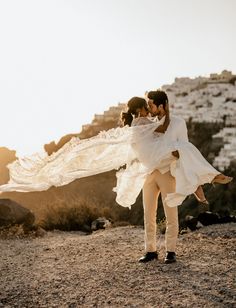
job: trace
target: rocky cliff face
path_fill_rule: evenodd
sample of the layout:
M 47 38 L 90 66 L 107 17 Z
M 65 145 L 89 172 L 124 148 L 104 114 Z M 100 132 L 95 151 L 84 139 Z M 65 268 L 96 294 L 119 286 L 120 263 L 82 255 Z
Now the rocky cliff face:
M 1 185 L 8 182 L 9 178 L 9 172 L 7 168 L 7 165 L 12 162 L 16 159 L 16 151 L 7 149 L 6 147 L 0 147 L 0 185 Z

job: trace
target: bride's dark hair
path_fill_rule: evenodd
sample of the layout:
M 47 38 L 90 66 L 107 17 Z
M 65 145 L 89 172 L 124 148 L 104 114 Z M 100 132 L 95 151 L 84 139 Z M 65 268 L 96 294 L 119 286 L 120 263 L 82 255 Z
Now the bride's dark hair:
M 134 116 L 138 115 L 137 114 L 136 110 L 139 108 L 147 108 L 147 103 L 145 99 L 140 97 L 133 97 L 128 101 L 127 105 L 128 107 L 128 111 L 126 112 L 122 112 L 121 117 L 122 121 L 124 125 L 129 125 L 130 127 Z

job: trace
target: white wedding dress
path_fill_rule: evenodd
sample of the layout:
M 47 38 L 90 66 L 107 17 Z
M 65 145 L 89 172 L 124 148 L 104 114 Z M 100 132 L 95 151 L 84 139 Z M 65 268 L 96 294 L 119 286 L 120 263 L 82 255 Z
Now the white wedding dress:
M 167 195 L 166 201 L 169 206 L 176 206 L 182 203 L 186 196 L 193 193 L 199 185 L 206 183 L 210 183 L 216 175 L 220 173 L 215 169 L 206 161 L 198 150 L 190 142 L 168 142 L 165 137 L 165 134 L 158 134 L 154 132 L 161 122 L 154 122 L 146 118 L 139 118 L 139 121 L 134 121 L 133 126 L 120 127 L 100 132 L 97 136 L 87 139 L 80 140 L 79 138 L 74 137 L 59 150 L 55 153 L 49 156 L 45 152 L 43 155 L 37 154 L 27 157 L 20 158 L 8 165 L 10 175 L 10 179 L 8 183 L 0 186 L 0 191 L 4 192 L 11 191 L 16 191 L 25 192 L 46 190 L 52 186 L 61 186 L 69 183 L 76 179 L 85 177 L 101 173 L 115 169 L 121 169 L 117 171 L 117 186 L 113 189 L 117 194 L 116 200 L 118 204 L 128 207 L 135 203 L 136 199 L 142 188 L 147 175 L 159 167 L 158 166 L 172 151 L 179 150 L 180 158 L 172 163 L 171 168 L 171 172 L 176 178 L 176 193 Z

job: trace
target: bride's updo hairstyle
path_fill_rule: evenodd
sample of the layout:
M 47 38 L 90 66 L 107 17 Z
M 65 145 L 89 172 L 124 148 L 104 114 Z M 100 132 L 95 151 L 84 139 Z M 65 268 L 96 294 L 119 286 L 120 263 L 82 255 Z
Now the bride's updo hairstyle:
M 154 91 L 152 91 L 148 92 L 148 93 L 147 97 L 152 100 L 153 100 L 153 102 L 157 107 L 161 105 L 163 105 L 164 110 L 165 109 L 167 102 L 168 104 L 168 99 L 167 95 L 164 91 L 158 90 Z
M 145 99 L 140 97 L 134 97 L 130 99 L 127 104 L 128 108 L 128 111 L 126 112 L 122 112 L 121 117 L 122 121 L 125 127 L 125 125 L 127 125 L 131 126 L 131 125 L 133 118 L 133 117 L 137 116 L 137 109 L 145 107 L 143 108 L 147 109 L 147 103 Z

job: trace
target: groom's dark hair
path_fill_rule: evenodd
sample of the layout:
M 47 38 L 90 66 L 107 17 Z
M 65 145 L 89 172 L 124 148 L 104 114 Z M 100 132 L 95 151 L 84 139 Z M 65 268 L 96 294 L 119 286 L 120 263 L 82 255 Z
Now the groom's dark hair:
M 153 100 L 153 102 L 157 107 L 161 105 L 163 105 L 164 110 L 165 109 L 167 102 L 168 104 L 168 99 L 167 95 L 164 91 L 158 90 L 154 91 L 152 91 L 148 92 L 148 98 L 152 100 Z

